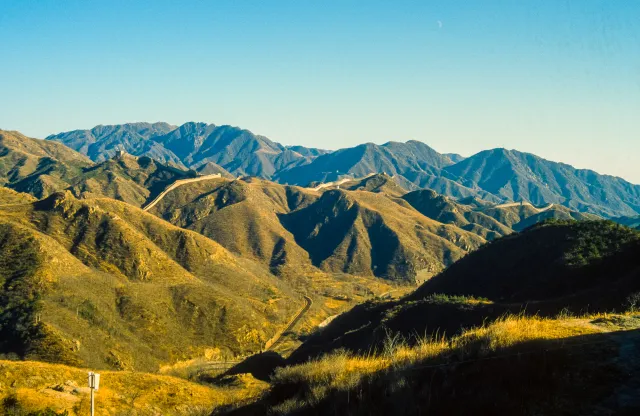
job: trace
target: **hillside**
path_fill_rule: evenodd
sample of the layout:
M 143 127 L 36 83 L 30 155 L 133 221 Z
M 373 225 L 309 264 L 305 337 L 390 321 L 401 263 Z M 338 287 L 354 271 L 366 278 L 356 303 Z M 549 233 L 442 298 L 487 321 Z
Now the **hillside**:
M 401 197 L 422 214 L 439 222 L 455 225 L 463 229 L 477 234 L 488 240 L 492 240 L 496 238 L 510 234 L 515 231 L 521 231 L 531 226 L 549 219 L 582 221 L 600 219 L 596 215 L 580 213 L 560 205 L 552 205 L 540 208 L 534 206 L 528 203 L 519 203 L 495 205 L 488 202 L 475 199 L 457 200 L 438 194 L 431 190 L 418 190 L 404 195 Z
M 568 165 L 549 161 L 534 155 L 506 149 L 495 149 L 478 153 L 454 165 L 445 167 L 444 171 L 455 178 L 459 182 L 471 187 L 477 187 L 491 194 L 508 200 L 517 201 L 524 200 L 541 207 L 550 203 L 563 205 L 572 209 L 607 216 L 638 214 L 640 207 L 640 185 L 634 185 L 620 178 L 598 174 L 592 171 L 576 169 Z
M 178 127 L 162 123 L 134 123 L 110 126 L 98 126 L 90 130 L 79 130 L 48 136 L 48 140 L 60 142 L 98 162 L 109 159 L 120 149 L 136 156 L 148 156 L 163 163 L 210 173 L 229 173 L 235 176 L 247 175 L 269 179 L 285 184 L 304 186 L 311 184 L 364 177 L 372 173 L 385 174 L 396 177 L 396 182 L 408 190 L 427 188 L 456 199 L 475 197 L 494 203 L 525 201 L 539 207 L 554 203 L 576 211 L 608 217 L 634 216 L 640 213 L 640 187 L 619 178 L 574 168 L 566 164 L 549 161 L 535 155 L 506 149 L 494 149 L 480 152 L 467 158 L 454 154 L 441 154 L 420 141 L 390 142 L 381 145 L 367 143 L 334 151 L 327 151 L 299 146 L 284 146 L 267 138 L 236 127 L 190 122 Z
M 77 130 L 51 135 L 45 139 L 59 142 L 78 152 L 87 156 L 95 162 L 101 162 L 112 158 L 120 150 L 136 156 L 147 156 L 164 163 L 182 164 L 179 158 L 172 152 L 161 145 L 148 139 L 155 136 L 166 134 L 175 129 L 175 126 L 160 122 L 161 123 L 130 123 L 119 125 L 100 125 L 88 130 Z
M 463 328 L 473 327 L 498 318 L 506 313 L 551 316 L 563 310 L 570 313 L 620 311 L 630 307 L 629 298 L 640 289 L 640 265 L 637 260 L 637 254 L 640 249 L 640 233 L 607 221 L 567 222 L 551 221 L 492 242 L 471 253 L 425 283 L 413 293 L 397 301 L 363 304 L 333 320 L 330 325 L 308 339 L 291 358 L 295 363 L 342 347 L 358 353 L 382 346 L 388 333 L 399 333 L 408 338 L 415 334 L 457 334 Z
M 623 217 L 613 218 L 612 220 L 620 224 L 624 225 L 628 227 L 633 228 L 640 230 L 640 217 L 635 216 L 633 217 Z
M 141 206 L 152 199 L 168 186 L 177 180 L 195 177 L 196 173 L 192 171 L 187 171 L 162 164 L 148 157 L 136 157 L 126 154 L 121 154 L 113 158 L 84 169 L 78 176 L 70 179 L 71 187 L 67 188 L 79 197 L 107 197 L 123 201 L 135 206 Z
M 203 385 L 177 378 L 148 373 L 120 371 L 101 371 L 100 389 L 95 393 L 96 415 L 157 414 L 183 416 L 192 416 L 198 414 L 206 414 L 215 409 L 257 397 L 268 385 L 247 375 L 229 378 L 226 386 L 220 387 Z M 56 414 L 83 415 L 90 414 L 90 405 L 89 390 L 86 386 L 87 382 L 87 369 L 30 361 L 21 362 L 0 360 L 0 413 L 7 415 L 52 415 Z
M 324 151 L 299 147 L 286 147 L 246 130 L 230 126 L 218 126 L 211 124 L 190 122 L 178 127 L 162 123 L 137 123 L 109 126 L 99 126 L 90 130 L 80 130 L 48 136 L 47 140 L 60 142 L 98 162 L 111 158 L 119 149 L 136 156 L 147 156 L 164 163 L 200 170 L 216 165 L 236 176 L 247 175 L 269 178 L 277 171 L 307 163 Z
M 236 257 L 216 243 L 198 234 L 175 227 L 127 204 L 109 199 L 76 200 L 69 192 L 55 194 L 44 200 L 32 203 L 0 206 L 0 276 L 2 280 L 0 296 L 1 350 L 34 359 L 103 368 L 154 370 L 159 364 L 200 356 L 207 350 L 222 354 L 233 355 L 261 349 L 266 341 L 299 309 L 303 299 L 281 281 L 256 264 Z
M 283 186 L 258 179 L 230 181 L 222 178 L 217 180 L 188 184 L 170 192 L 150 211 L 177 226 L 196 231 L 216 241 L 236 254 L 259 261 L 268 266 L 274 272 L 280 274 L 303 274 L 314 270 L 308 255 L 296 242 L 294 236 L 282 225 L 279 216 L 309 204 L 318 197 L 314 194 L 295 187 Z
M 630 279 L 628 283 L 636 286 L 640 281 L 634 282 L 637 272 L 636 254 L 640 248 L 640 233 L 608 221 L 576 222 L 551 221 L 531 228 L 519 234 L 495 241 L 468 256 L 419 288 L 410 299 L 418 299 L 432 293 L 485 297 L 496 302 L 520 303 L 566 297 L 591 296 L 590 307 L 596 309 L 600 307 L 617 308 L 624 302 L 625 298 L 616 295 L 616 286 Z
M 381 145 L 368 143 L 351 148 L 343 149 L 320 156 L 307 165 L 291 168 L 278 173 L 273 177 L 278 182 L 302 185 L 306 185 L 316 182 L 328 182 L 335 181 L 345 178 L 361 178 L 373 173 L 382 173 L 399 178 L 395 182 L 403 182 L 403 186 L 408 189 L 429 188 L 444 194 L 459 197 L 477 196 L 498 202 L 498 198 L 479 189 L 471 189 L 442 174 L 442 168 L 454 164 L 450 158 L 435 151 L 423 143 L 416 141 L 410 141 L 406 143 L 392 142 Z
M 490 324 L 468 329 L 449 340 L 419 336 L 414 346 L 408 345 L 403 339 L 390 335 L 384 349 L 377 354 L 354 355 L 341 350 L 316 360 L 277 369 L 272 377 L 270 389 L 256 401 L 230 409 L 221 409 L 213 414 L 241 416 L 270 414 L 277 415 L 414 415 L 418 414 L 467 415 L 472 407 L 474 415 L 562 415 L 583 416 L 636 414 L 640 407 L 636 388 L 640 380 L 640 319 L 630 314 L 553 318 L 508 316 Z
M 406 207 L 401 206 L 385 195 L 361 191 L 327 190 L 313 204 L 281 217 L 283 224 L 294 234 L 299 245 L 308 251 L 314 265 L 327 270 L 341 270 L 348 273 L 363 274 L 373 274 L 396 280 L 423 279 L 455 261 L 466 253 L 478 247 L 485 241 L 471 233 L 433 221 Z
M 328 187 L 317 191 L 255 179 L 229 181 L 221 180 L 185 185 L 171 192 L 151 211 L 176 225 L 194 230 L 217 241 L 232 252 L 258 260 L 267 265 L 276 273 L 298 270 L 320 269 L 326 272 L 380 277 L 407 282 L 433 274 L 483 243 L 483 239 L 455 227 L 441 224 L 424 217 L 410 207 L 396 202 L 396 198 L 379 191 L 384 190 L 398 191 L 398 186 L 373 177 L 351 185 L 355 190 L 369 185 L 369 190 L 352 191 Z
M 57 143 L 29 138 L 17 132 L 0 131 L 0 186 L 8 187 L 20 192 L 29 193 L 39 198 L 48 196 L 69 186 L 71 179 L 82 173 L 82 169 L 91 165 L 91 161 L 85 157 L 62 145 Z

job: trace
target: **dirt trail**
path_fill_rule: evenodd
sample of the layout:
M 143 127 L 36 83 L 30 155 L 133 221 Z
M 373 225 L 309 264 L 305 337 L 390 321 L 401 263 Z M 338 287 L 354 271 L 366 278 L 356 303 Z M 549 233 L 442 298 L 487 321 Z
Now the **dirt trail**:
M 263 352 L 272 351 L 276 345 L 280 342 L 284 334 L 292 330 L 304 315 L 310 308 L 313 302 L 312 299 L 305 295 L 304 298 L 305 304 L 292 318 L 284 329 L 276 333 L 276 335 L 266 342 Z M 233 359 L 235 360 L 215 361 L 211 361 L 201 365 L 198 370 L 198 372 L 202 372 L 210 370 L 218 370 L 222 371 L 230 369 L 244 361 L 244 359 Z
M 279 332 L 265 344 L 265 351 L 271 351 L 281 340 L 283 335 L 287 332 L 292 330 L 293 328 L 303 316 L 310 308 L 312 304 L 312 299 L 305 295 L 304 297 L 305 301 L 305 306 L 293 317 L 289 323 L 283 330 Z

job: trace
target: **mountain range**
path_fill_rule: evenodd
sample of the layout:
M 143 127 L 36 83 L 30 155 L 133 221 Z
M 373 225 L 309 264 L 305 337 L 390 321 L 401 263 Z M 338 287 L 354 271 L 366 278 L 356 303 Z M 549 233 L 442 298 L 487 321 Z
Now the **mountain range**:
M 579 211 L 607 217 L 633 216 L 640 214 L 640 187 L 622 179 L 546 160 L 532 154 L 503 149 L 486 150 L 466 158 L 459 155 L 439 153 L 422 142 L 412 140 L 405 143 L 391 142 L 380 145 L 369 143 L 334 151 L 329 151 L 299 146 L 284 146 L 247 130 L 234 127 L 190 122 L 178 127 L 163 123 L 136 123 L 108 126 L 98 126 L 90 130 L 78 130 L 48 136 L 47 140 L 60 142 L 98 162 L 110 159 L 119 149 L 136 156 L 147 156 L 162 163 L 203 172 L 228 172 L 234 176 L 246 175 L 269 179 L 279 183 L 306 186 L 310 184 L 365 176 L 371 173 L 385 173 L 396 178 L 396 182 L 408 190 L 428 188 L 444 195 L 456 198 L 476 197 L 491 202 L 525 201 L 537 205 L 558 204 Z
M 60 410 L 73 409 L 82 394 L 68 384 L 76 367 L 115 370 L 139 380 L 139 371 L 162 372 L 203 384 L 181 383 L 181 398 L 200 388 L 214 392 L 253 383 L 246 372 L 265 381 L 251 400 L 238 398 L 232 406 L 217 409 L 224 414 L 321 414 L 358 405 L 352 414 L 418 414 L 435 390 L 442 393 L 431 402 L 446 415 L 458 406 L 460 392 L 478 400 L 487 415 L 498 400 L 517 415 L 523 393 L 531 394 L 531 373 L 541 377 L 526 405 L 527 415 L 555 388 L 571 397 L 571 404 L 546 410 L 566 414 L 583 394 L 594 407 L 611 392 L 634 384 L 621 376 L 602 378 L 634 364 L 626 352 L 635 341 L 633 331 L 620 335 L 620 347 L 605 355 L 600 348 L 589 349 L 588 360 L 567 360 L 554 351 L 539 360 L 527 355 L 502 366 L 484 359 L 540 349 L 556 351 L 556 345 L 582 344 L 582 335 L 609 342 L 607 332 L 640 327 L 640 318 L 609 313 L 638 307 L 637 251 L 640 246 L 638 215 L 632 212 L 634 185 L 513 151 L 495 150 L 465 158 L 437 153 L 420 142 L 367 144 L 333 152 L 280 145 L 240 129 L 192 123 L 178 128 L 164 124 L 98 128 L 84 134 L 89 143 L 80 153 L 54 140 L 33 139 L 16 132 L 0 132 L 0 359 L 26 359 L 60 364 L 54 368 L 28 361 L 25 368 L 46 371 L 46 380 L 35 381 L 13 361 L 2 360 L 1 412 L 19 403 L 37 410 L 53 403 Z M 117 407 L 144 412 L 134 394 Z M 547 386 L 559 371 L 572 374 L 572 381 Z M 505 376 L 514 399 L 501 396 Z M 600 219 L 606 212 L 621 213 L 613 222 Z M 572 314 L 607 312 L 598 318 Z M 554 201 L 565 191 L 575 199 Z M 585 182 L 602 191 L 597 199 Z M 160 413 L 170 414 L 176 406 L 167 404 Z M 424 366 L 445 370 L 425 373 Z M 113 372 L 106 384 L 113 389 Z

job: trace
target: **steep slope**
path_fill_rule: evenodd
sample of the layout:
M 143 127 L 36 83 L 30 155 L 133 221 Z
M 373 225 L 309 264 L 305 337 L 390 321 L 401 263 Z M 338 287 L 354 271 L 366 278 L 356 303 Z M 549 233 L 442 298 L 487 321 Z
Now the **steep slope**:
M 77 200 L 68 191 L 34 203 L 0 206 L 0 350 L 36 359 L 86 365 L 95 368 L 156 369 L 159 364 L 204 355 L 205 349 L 221 354 L 239 354 L 261 349 L 266 341 L 287 322 L 302 302 L 301 298 L 261 266 L 236 257 L 216 243 L 196 233 L 178 228 L 125 203 L 108 199 Z
M 579 296 L 581 292 L 592 293 L 591 306 L 595 308 L 599 304 L 621 305 L 625 298 L 607 299 L 606 295 L 630 272 L 637 274 L 638 263 L 635 259 L 640 247 L 640 233 L 608 221 L 565 222 L 561 221 L 551 221 L 529 229 L 519 234 L 498 240 L 471 254 L 422 286 L 412 297 L 417 299 L 432 293 L 442 293 L 450 295 L 468 295 L 479 296 L 502 302 L 519 302 L 536 301 L 569 296 Z M 640 284 L 638 280 L 634 285 Z
M 186 185 L 169 193 L 151 212 L 179 226 L 188 228 L 214 239 L 233 252 L 256 259 L 270 266 L 272 271 L 278 273 L 302 273 L 318 268 L 327 272 L 383 277 L 389 279 L 410 282 L 417 277 L 424 279 L 484 243 L 483 239 L 452 226 L 443 225 L 424 217 L 400 200 L 383 192 L 330 190 L 317 191 L 278 184 L 264 180 L 252 179 L 231 181 L 221 180 Z M 368 178 L 364 183 L 371 185 L 370 190 L 393 189 L 383 176 Z M 363 181 L 353 184 L 359 190 Z
M 80 154 L 60 144 L 29 138 L 17 132 L 0 131 L 0 185 L 31 194 L 37 197 L 45 197 L 54 192 L 62 190 L 69 186 L 69 181 L 82 172 L 82 169 L 91 165 L 91 161 Z
M 562 311 L 570 313 L 621 311 L 638 304 L 634 297 L 640 290 L 640 264 L 637 255 L 640 250 L 640 233 L 607 221 L 567 222 L 552 221 L 494 241 L 467 255 L 438 275 L 427 281 L 411 295 L 395 301 L 362 304 L 333 320 L 327 327 L 310 337 L 291 357 L 291 362 L 300 362 L 340 348 L 363 353 L 374 348 L 382 349 L 390 334 L 398 333 L 410 343 L 415 343 L 414 334 L 454 336 L 465 328 L 479 326 L 508 314 L 521 314 L 527 316 L 555 316 Z
M 175 130 L 163 136 L 157 136 L 152 139 L 178 155 L 185 165 L 195 168 L 212 161 L 235 175 L 248 175 L 269 178 L 278 170 L 291 166 L 308 163 L 309 158 L 270 140 L 263 136 L 255 135 L 249 131 L 235 127 L 210 125 L 203 123 L 186 123 Z
M 398 143 L 390 142 L 384 145 L 379 145 L 368 143 L 351 148 L 343 149 L 317 157 L 311 164 L 282 172 L 277 175 L 277 179 L 285 183 L 294 183 L 302 185 L 315 181 L 320 182 L 334 181 L 346 175 L 353 177 L 363 177 L 372 173 L 385 173 L 391 175 L 400 174 L 409 170 L 417 170 L 432 173 L 437 172 L 439 168 L 452 164 L 450 159 L 437 153 L 423 143 L 413 141 L 405 143 Z
M 448 197 L 438 194 L 431 190 L 419 190 L 406 194 L 402 198 L 414 208 L 427 217 L 446 224 L 451 224 L 461 228 L 475 233 L 489 240 L 512 233 L 511 227 L 503 223 L 484 213 L 476 207 L 457 202 Z
M 443 170 L 460 182 L 471 187 L 478 187 L 487 192 L 509 200 L 518 201 L 523 200 L 539 206 L 555 203 L 563 205 L 572 209 L 606 216 L 619 215 L 632 215 L 640 212 L 640 186 L 632 184 L 620 178 L 597 174 L 593 171 L 576 169 L 568 165 L 549 161 L 534 155 L 506 149 L 495 149 L 481 152 Z
M 454 163 L 449 157 L 438 153 L 422 142 L 412 140 L 405 143 L 389 142 L 383 145 L 368 143 L 351 148 L 343 149 L 320 156 L 307 165 L 291 168 L 279 172 L 273 177 L 277 182 L 304 185 L 313 183 L 330 182 L 345 178 L 360 178 L 375 173 L 384 173 L 394 177 L 398 183 L 406 189 L 429 188 L 441 193 L 459 198 L 473 196 L 477 196 L 497 203 L 501 199 L 478 188 L 473 188 L 461 183 L 456 182 L 456 178 L 445 173 L 442 169 Z
M 308 252 L 314 265 L 325 270 L 343 271 L 347 273 L 382 276 L 389 279 L 402 280 L 424 279 L 482 244 L 483 239 L 454 227 L 441 224 L 424 217 L 412 209 L 400 205 L 384 195 L 361 191 L 328 190 L 318 200 L 306 207 L 281 216 L 282 224 L 295 235 L 296 242 Z
M 280 274 L 303 274 L 313 269 L 308 255 L 295 241 L 294 237 L 280 222 L 279 215 L 306 206 L 316 199 L 317 195 L 295 187 L 282 186 L 271 182 L 255 179 L 229 181 L 222 179 L 189 184 L 170 192 L 153 208 L 151 212 L 178 226 L 196 231 L 218 242 L 231 251 L 245 257 L 252 258 L 269 266 L 273 272 Z
M 377 193 L 382 193 L 388 196 L 398 198 L 407 193 L 407 190 L 397 182 L 397 177 L 391 177 L 383 173 L 384 174 L 372 174 L 362 178 L 356 178 L 352 179 L 346 178 L 334 182 L 324 183 L 312 183 L 310 187 L 313 189 L 321 189 L 325 190 L 332 189 L 342 189 L 354 191 L 355 190 L 372 192 Z

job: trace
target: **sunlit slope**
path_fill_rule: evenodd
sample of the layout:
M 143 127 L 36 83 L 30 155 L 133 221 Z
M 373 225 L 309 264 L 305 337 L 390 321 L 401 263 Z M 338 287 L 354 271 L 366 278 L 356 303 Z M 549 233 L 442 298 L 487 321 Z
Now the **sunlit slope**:
M 77 196 L 85 198 L 102 196 L 120 200 L 136 206 L 142 206 L 161 192 L 165 188 L 177 180 L 195 177 L 196 172 L 183 170 L 159 163 L 148 157 L 136 157 L 126 154 L 122 154 L 83 170 L 82 174 L 72 180 L 72 185 L 69 189 Z
M 79 200 L 68 193 L 53 195 L 45 200 L 29 204 L 0 206 L 0 248 L 2 288 L 2 350 L 49 361 L 124 369 L 154 369 L 158 364 L 202 355 L 207 348 L 218 354 L 235 354 L 259 350 L 300 306 L 301 299 L 261 266 L 234 256 L 218 244 L 196 233 L 175 227 L 130 205 L 109 199 Z
M 214 414 L 239 415 L 409 415 L 424 414 L 447 415 L 487 415 L 570 415 L 574 416 L 611 414 L 628 415 L 636 414 L 640 404 L 637 395 L 640 367 L 637 356 L 640 351 L 640 320 L 631 314 L 590 316 L 578 318 L 560 317 L 549 319 L 537 317 L 508 316 L 490 324 L 468 329 L 450 340 L 423 338 L 417 333 L 415 345 L 409 345 L 403 338 L 390 336 L 384 348 L 375 353 L 356 355 L 341 351 L 297 365 L 279 368 L 272 377 L 270 390 L 254 402 L 226 412 L 221 409 Z
M 383 192 L 332 190 L 313 190 L 276 184 L 265 180 L 254 179 L 230 181 L 222 180 L 184 185 L 170 193 L 151 211 L 177 225 L 197 231 L 215 240 L 233 252 L 259 260 L 278 273 L 294 270 L 299 273 L 314 267 L 324 271 L 383 277 L 389 279 L 410 282 L 419 274 L 433 274 L 483 243 L 484 239 L 453 226 L 441 224 L 425 217 L 402 201 Z
M 17 132 L 0 130 L 0 185 L 12 188 L 21 192 L 26 192 L 38 197 L 44 197 L 54 192 L 64 189 L 70 185 L 70 180 L 82 172 L 83 168 L 91 165 L 91 160 L 61 144 L 57 143 L 29 138 Z
M 256 259 L 278 273 L 301 274 L 314 269 L 306 252 L 296 243 L 293 235 L 282 224 L 278 216 L 307 205 L 317 198 L 317 195 L 295 187 L 282 186 L 271 182 L 254 179 L 249 181 L 220 179 L 189 184 L 183 186 L 168 193 L 151 211 L 175 225 L 196 231 L 218 242 L 231 251 L 245 257 Z
M 121 371 L 100 371 L 101 378 L 99 390 L 95 393 L 96 415 L 147 414 L 177 415 L 188 416 L 207 413 L 214 409 L 256 397 L 268 387 L 266 383 L 259 381 L 248 375 L 243 375 L 229 379 L 227 385 L 222 387 L 207 386 L 172 377 L 149 373 Z M 30 361 L 25 362 L 7 361 L 0 361 L 0 411 L 4 414 L 53 414 L 44 412 L 48 410 L 60 413 L 67 411 L 69 415 L 84 415 L 90 412 L 90 393 L 87 384 L 87 369 Z

